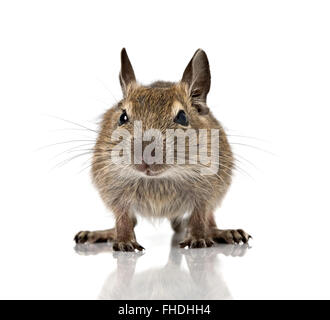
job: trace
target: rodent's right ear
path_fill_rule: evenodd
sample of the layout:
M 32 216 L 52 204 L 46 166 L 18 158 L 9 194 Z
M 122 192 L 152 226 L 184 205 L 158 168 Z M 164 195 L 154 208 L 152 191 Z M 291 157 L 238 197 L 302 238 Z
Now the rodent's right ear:
M 119 77 L 120 82 L 124 96 L 124 97 L 127 96 L 127 92 L 131 84 L 136 83 L 136 80 L 133 68 L 129 59 L 125 48 L 123 48 L 121 52 L 121 68 L 120 72 Z

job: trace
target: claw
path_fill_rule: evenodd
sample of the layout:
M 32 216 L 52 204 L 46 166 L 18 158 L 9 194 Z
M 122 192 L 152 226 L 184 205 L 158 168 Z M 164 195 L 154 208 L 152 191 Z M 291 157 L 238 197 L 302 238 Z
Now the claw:
M 201 239 L 189 238 L 185 240 L 180 242 L 179 244 L 181 248 L 184 248 L 188 246 L 188 248 L 202 248 L 211 247 L 214 243 L 215 242 L 211 239 L 207 238 L 205 239 Z
M 136 249 L 140 251 L 146 250 L 145 249 L 143 246 L 139 245 L 137 245 Z
M 126 242 L 114 242 L 113 246 L 113 250 L 116 251 L 130 252 L 134 252 L 136 250 L 141 251 L 145 250 L 145 248 L 141 246 L 141 245 L 134 241 L 130 241 Z
M 232 230 L 228 229 L 230 230 L 216 230 L 214 233 L 213 240 L 214 240 L 221 243 L 233 244 L 238 245 L 242 243 L 248 243 L 249 239 L 253 238 L 243 230 L 242 229 Z

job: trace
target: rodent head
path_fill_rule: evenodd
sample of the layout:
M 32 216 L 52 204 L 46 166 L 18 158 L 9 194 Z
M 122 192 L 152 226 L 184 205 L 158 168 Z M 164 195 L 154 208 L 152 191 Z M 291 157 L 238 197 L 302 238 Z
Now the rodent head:
M 170 164 L 166 161 L 166 133 L 169 129 L 175 130 L 180 128 L 183 133 L 190 129 L 206 129 L 217 128 L 222 130 L 219 124 L 209 111 L 206 100 L 210 87 L 210 73 L 208 59 L 205 52 L 201 49 L 197 50 L 184 71 L 181 81 L 177 83 L 159 81 L 147 86 L 141 85 L 137 83 L 132 66 L 125 49 L 121 50 L 121 69 L 119 77 L 123 93 L 123 99 L 116 105 L 107 111 L 104 116 L 98 141 L 96 145 L 94 159 L 94 168 L 99 169 L 100 164 L 104 166 L 105 161 L 110 166 L 108 162 L 109 153 L 119 144 L 109 139 L 114 132 L 129 134 L 132 140 L 126 146 L 130 153 L 130 164 L 116 163 L 117 169 L 124 168 L 134 175 L 154 177 L 160 176 L 170 168 L 177 168 L 183 166 L 176 163 Z M 147 143 L 136 135 L 137 122 L 143 132 L 152 129 L 156 129 L 160 135 L 160 140 L 150 139 Z M 154 164 L 150 158 L 157 157 L 155 153 L 157 148 L 150 149 L 148 160 L 148 153 L 143 151 L 153 141 L 164 150 L 160 156 L 163 160 Z M 139 156 L 135 142 L 143 148 Z M 115 170 L 112 160 L 110 169 Z M 192 166 L 185 166 L 186 170 Z M 178 158 L 177 149 L 175 153 Z M 199 145 L 196 139 L 195 144 Z

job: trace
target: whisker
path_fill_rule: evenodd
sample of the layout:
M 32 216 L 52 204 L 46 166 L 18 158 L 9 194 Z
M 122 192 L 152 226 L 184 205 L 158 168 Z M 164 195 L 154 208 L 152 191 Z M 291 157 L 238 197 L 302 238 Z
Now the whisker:
M 72 140 L 59 142 L 51 144 L 35 149 L 35 151 L 39 151 L 53 146 L 65 144 L 77 142 L 91 142 L 95 143 L 95 140 L 89 140 L 85 139 L 87 140 Z
M 226 134 L 227 137 L 234 137 L 241 138 L 250 139 L 266 143 L 269 143 L 270 141 L 263 139 L 251 136 L 239 135 L 230 134 Z
M 77 126 L 83 128 L 87 130 L 98 134 L 99 133 L 98 131 L 87 127 L 76 122 L 69 120 L 59 117 L 51 115 L 46 115 L 52 118 L 66 122 Z
M 107 85 L 105 84 L 103 80 L 99 79 L 98 79 L 99 81 L 106 90 L 110 93 L 116 104 L 120 103 L 119 102 L 118 100 Z
M 57 169 L 64 166 L 65 165 L 71 162 L 71 161 L 81 157 L 89 154 L 93 154 L 93 151 L 88 151 L 90 152 L 85 152 L 81 154 L 79 154 L 69 158 L 70 159 L 66 159 L 62 161 L 58 164 L 54 166 L 51 170 Z
M 94 149 L 76 149 L 80 146 L 75 147 L 70 149 L 68 149 L 58 154 L 51 158 L 51 160 L 57 159 L 59 157 L 64 154 L 69 154 L 77 152 L 87 151 L 94 152 Z M 83 146 L 82 144 L 81 146 Z
M 68 131 L 82 131 L 86 132 L 86 129 L 84 128 L 63 128 L 59 129 L 55 129 L 49 130 L 49 132 L 53 132 Z M 93 133 L 94 135 L 94 132 Z
M 273 156 L 277 156 L 275 154 L 267 150 L 265 150 L 259 147 L 247 144 L 241 143 L 231 142 L 231 145 L 236 145 L 252 148 L 263 152 L 269 154 Z

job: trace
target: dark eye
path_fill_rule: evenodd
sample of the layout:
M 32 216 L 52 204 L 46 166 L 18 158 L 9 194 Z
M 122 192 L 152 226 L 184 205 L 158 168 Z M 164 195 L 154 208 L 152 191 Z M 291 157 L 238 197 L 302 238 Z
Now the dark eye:
M 184 126 L 188 126 L 189 123 L 186 115 L 184 111 L 182 110 L 180 110 L 177 115 L 175 119 L 174 118 L 174 122 L 175 122 L 179 124 Z
M 120 117 L 118 122 L 120 126 L 124 124 L 128 121 L 128 117 L 125 110 L 123 110 L 123 112 Z

